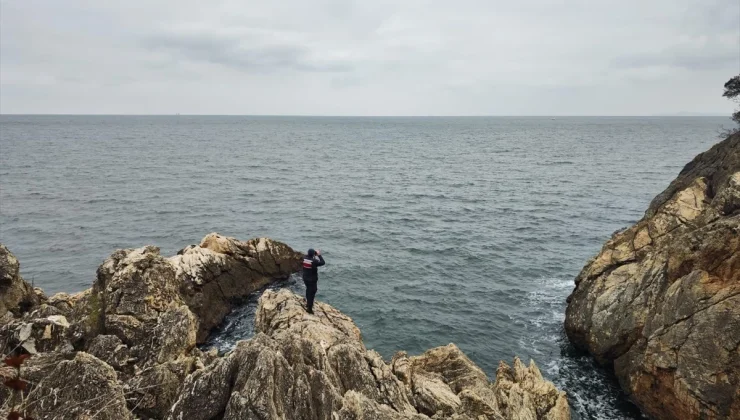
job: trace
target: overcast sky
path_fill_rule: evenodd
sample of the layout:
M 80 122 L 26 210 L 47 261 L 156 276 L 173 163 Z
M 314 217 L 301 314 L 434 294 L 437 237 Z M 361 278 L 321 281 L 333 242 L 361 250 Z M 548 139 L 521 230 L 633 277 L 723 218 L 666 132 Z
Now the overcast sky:
M 740 2 L 736 0 L 465 0 L 395 1 L 287 0 L 255 1 L 129 0 L 2 0 L 0 4 L 0 113 L 10 113 L 400 115 L 644 115 L 686 112 L 729 114 L 734 106 L 721 97 L 723 82 L 740 71 Z

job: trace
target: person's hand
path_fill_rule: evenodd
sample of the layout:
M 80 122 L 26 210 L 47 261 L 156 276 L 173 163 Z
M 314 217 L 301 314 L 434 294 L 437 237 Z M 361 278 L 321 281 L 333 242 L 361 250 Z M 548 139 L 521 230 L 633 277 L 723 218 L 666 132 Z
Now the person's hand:
M 319 256 L 317 255 L 321 255 L 321 250 L 319 249 L 316 250 L 316 255 Z

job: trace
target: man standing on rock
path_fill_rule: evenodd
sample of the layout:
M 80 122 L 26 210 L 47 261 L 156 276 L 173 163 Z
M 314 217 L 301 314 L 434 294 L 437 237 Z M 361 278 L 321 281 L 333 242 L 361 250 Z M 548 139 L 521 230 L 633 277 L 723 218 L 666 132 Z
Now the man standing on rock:
M 320 250 L 309 249 L 306 256 L 304 256 L 303 263 L 303 278 L 306 288 L 306 293 L 307 311 L 309 314 L 313 314 L 313 305 L 315 296 L 317 291 L 318 275 L 317 267 L 325 265 L 325 262 L 321 254 Z

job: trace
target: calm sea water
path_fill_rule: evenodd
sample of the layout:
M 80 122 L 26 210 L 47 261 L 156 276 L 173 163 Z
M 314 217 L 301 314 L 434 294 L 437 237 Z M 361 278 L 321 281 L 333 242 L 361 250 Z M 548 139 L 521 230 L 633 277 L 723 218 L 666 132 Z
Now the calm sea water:
M 500 359 L 510 361 L 514 355 L 535 359 L 545 375 L 567 391 L 577 419 L 637 418 L 640 414 L 624 399 L 613 379 L 567 343 L 562 327 L 566 300 L 578 271 L 613 232 L 638 220 L 653 196 L 660 192 L 690 159 L 717 141 L 718 127 L 729 122 L 726 118 L 375 118 L 66 116 L 0 116 L 0 239 L 20 258 L 23 276 L 50 293 L 79 291 L 92 285 L 97 266 L 116 248 L 158 245 L 166 256 L 214 231 L 244 239 L 263 235 L 284 241 L 296 248 L 321 247 L 328 263 L 321 273 L 318 298 L 350 314 L 361 328 L 366 344 L 388 358 L 399 349 L 416 355 L 428 348 L 455 342 L 492 376 Z M 251 336 L 255 298 L 232 315 L 210 341 L 226 350 L 237 340 Z M 300 280 L 292 279 L 281 285 L 302 292 Z

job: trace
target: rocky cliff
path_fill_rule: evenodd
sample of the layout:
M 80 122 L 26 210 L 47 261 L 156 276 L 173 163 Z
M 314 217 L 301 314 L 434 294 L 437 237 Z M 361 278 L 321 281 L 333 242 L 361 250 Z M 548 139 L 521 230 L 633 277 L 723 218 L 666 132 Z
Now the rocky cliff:
M 0 320 L 10 316 L 19 315 L 33 307 L 39 305 L 43 297 L 40 291 L 34 291 L 32 287 L 26 282 L 22 278 L 19 273 L 19 262 L 9 251 L 3 244 L 0 244 Z
M 542 377 L 533 361 L 527 367 L 516 358 L 512 367 L 501 363 L 494 383 L 489 382 L 485 374 L 454 345 L 436 348 L 414 358 L 400 352 L 388 364 L 374 351 L 365 349 L 360 332 L 350 318 L 326 304 L 317 303 L 314 317 L 303 310 L 303 299 L 286 290 L 265 292 L 260 299 L 256 322 L 257 336 L 239 343 L 233 351 L 224 356 L 197 347 L 240 299 L 275 279 L 286 277 L 300 268 L 300 255 L 284 244 L 264 238 L 244 242 L 211 233 L 198 245 L 187 247 L 171 258 L 163 258 L 155 246 L 116 251 L 99 267 L 93 288 L 74 295 L 60 294 L 47 298 L 19 278 L 17 260 L 2 246 L 0 266 L 3 312 L 0 327 L 0 352 L 4 355 L 31 354 L 19 370 L 25 391 L 12 393 L 9 388 L 0 387 L 0 417 L 5 418 L 12 409 L 37 419 L 421 419 L 569 419 L 567 397 Z M 8 366 L 0 369 L 4 381 L 17 379 L 18 372 Z
M 5 354 L 27 353 L 33 356 L 22 366 L 21 375 L 31 385 L 21 406 L 34 414 L 34 418 L 64 419 L 79 418 L 165 418 L 178 395 L 186 377 L 215 357 L 215 353 L 202 353 L 195 345 L 204 341 L 210 328 L 218 324 L 238 301 L 273 280 L 286 278 L 300 267 L 301 255 L 284 244 L 264 238 L 243 242 L 213 233 L 205 237 L 200 244 L 187 247 L 171 258 L 161 256 L 157 247 L 117 250 L 99 266 L 93 288 L 74 295 L 62 293 L 47 299 L 38 291 L 34 292 L 18 275 L 18 261 L 2 246 L 0 256 L 8 262 L 0 263 L 0 277 L 13 280 L 6 281 L 9 298 L 2 299 L 8 309 L 0 326 L 0 353 Z M 0 398 L 6 410 L 20 401 L 10 400 L 7 388 L 0 386 Z
M 576 288 L 568 299 L 565 327 L 570 340 L 577 346 L 587 350 L 599 361 L 612 366 L 623 388 L 649 417 L 659 419 L 740 419 L 740 135 L 733 135 L 701 154 L 686 166 L 668 188 L 654 199 L 641 220 L 626 230 L 615 233 L 598 255 L 588 262 L 576 279 Z
M 360 332 L 350 318 L 328 305 L 318 302 L 314 316 L 306 314 L 303 299 L 286 290 L 276 292 L 268 290 L 260 298 L 256 321 L 257 336 L 249 340 L 240 342 L 232 353 L 187 378 L 180 396 L 169 415 L 170 419 L 254 418 L 271 419 L 425 419 L 430 417 L 441 419 L 570 419 L 566 396 L 545 380 L 533 362 L 527 367 L 516 358 L 512 368 L 501 362 L 495 383 L 490 383 L 484 373 L 453 344 L 433 349 L 415 358 L 399 352 L 388 365 L 376 351 L 365 349 Z

